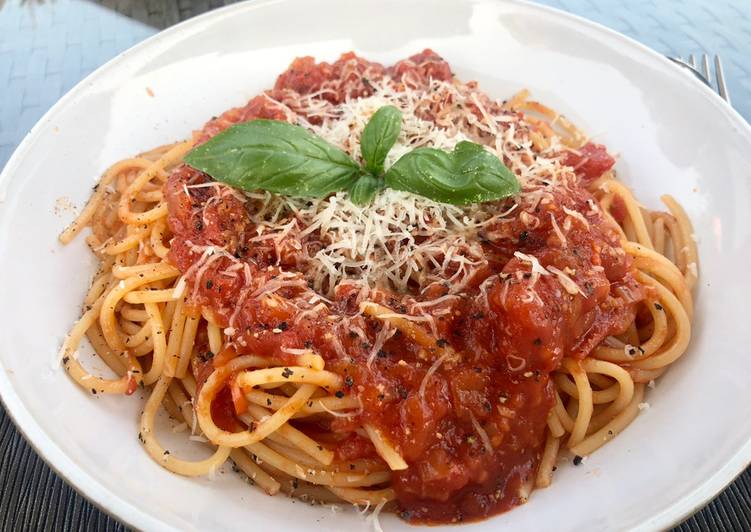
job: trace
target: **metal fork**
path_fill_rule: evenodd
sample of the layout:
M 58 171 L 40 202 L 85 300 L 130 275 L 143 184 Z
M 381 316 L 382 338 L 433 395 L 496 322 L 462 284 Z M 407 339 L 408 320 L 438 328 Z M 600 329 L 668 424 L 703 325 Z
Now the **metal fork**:
M 700 64 L 698 65 L 694 54 L 690 54 L 686 60 L 681 57 L 667 57 L 673 62 L 686 69 L 706 85 L 714 90 L 730 105 L 731 101 L 725 81 L 722 63 L 719 55 L 714 56 L 715 77 L 716 89 L 712 85 L 712 74 L 709 56 L 703 52 Z

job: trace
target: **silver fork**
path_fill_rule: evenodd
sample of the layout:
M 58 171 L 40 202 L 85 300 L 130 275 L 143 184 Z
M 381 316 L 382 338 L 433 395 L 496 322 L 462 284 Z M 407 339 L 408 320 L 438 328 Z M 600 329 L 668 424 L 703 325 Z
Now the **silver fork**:
M 731 103 L 729 93 L 725 81 L 722 63 L 719 55 L 714 56 L 715 77 L 716 89 L 712 85 L 712 73 L 709 56 L 703 52 L 700 64 L 698 64 L 695 55 L 691 53 L 685 61 L 682 57 L 667 57 L 673 62 L 686 69 L 706 85 L 714 90 L 729 104 Z

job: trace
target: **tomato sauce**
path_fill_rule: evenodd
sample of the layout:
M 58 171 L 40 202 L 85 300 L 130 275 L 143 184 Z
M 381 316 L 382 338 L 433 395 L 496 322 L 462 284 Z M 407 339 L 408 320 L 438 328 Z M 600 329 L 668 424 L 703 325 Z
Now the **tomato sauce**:
M 255 298 L 241 299 L 242 279 L 219 274 L 232 260 L 218 258 L 191 287 L 191 303 L 210 308 L 225 327 L 234 313 L 236 351 L 294 361 L 285 348 L 311 348 L 325 359 L 327 369 L 343 376 L 346 394 L 355 394 L 363 404 L 362 413 L 314 427 L 298 426 L 304 430 L 333 433 L 332 445 L 341 460 L 375 456 L 371 443 L 354 432 L 365 423 L 376 425 L 410 465 L 408 469 L 392 473 L 401 517 L 416 522 L 443 523 L 479 519 L 524 503 L 522 487 L 531 483 L 540 460 L 554 388 L 551 376 L 564 356 L 583 358 L 608 335 L 622 333 L 634 317 L 635 303 L 644 296 L 633 277 L 633 269 L 612 228 L 590 207 L 592 198 L 582 185 L 557 190 L 533 212 L 538 222 L 532 229 L 517 216 L 502 220 L 479 236 L 489 264 L 461 294 L 430 307 L 438 334 L 436 346 L 424 347 L 398 332 L 383 344 L 369 367 L 367 363 L 382 322 L 359 315 L 354 290 L 342 286 L 323 315 L 302 317 L 288 305 L 267 306 Z M 217 198 L 211 187 L 188 189 L 184 186 L 203 182 L 209 178 L 186 166 L 171 174 L 167 187 L 170 227 L 173 233 L 170 258 L 183 273 L 201 257 L 195 246 L 220 246 L 249 268 L 253 277 L 272 283 L 284 272 L 296 272 L 296 263 L 273 249 L 247 242 L 254 232 L 243 202 L 229 194 Z M 450 66 L 428 49 L 388 69 L 346 53 L 338 62 L 317 64 L 310 58 L 297 59 L 278 79 L 272 93 L 288 91 L 310 94 L 335 85 L 337 92 L 325 96 L 335 101 L 369 94 L 368 76 L 397 75 L 419 81 L 452 78 Z M 272 100 L 261 96 L 210 121 L 197 138 L 201 142 L 231 124 L 255 118 L 289 119 Z M 589 144 L 566 160 L 583 183 L 594 180 L 614 162 L 601 146 Z M 439 298 L 449 290 L 438 285 L 422 296 L 380 289 L 373 298 L 397 312 L 408 313 L 410 300 Z M 218 397 L 214 415 L 219 425 L 232 429 L 232 397 L 227 388 Z M 542 267 L 555 267 L 581 288 L 570 294 L 556 274 L 536 272 L 524 255 L 535 256 Z M 554 227 L 572 222 L 565 210 L 580 212 L 586 221 L 575 219 L 563 243 Z M 275 292 L 283 299 L 295 299 L 302 289 L 290 285 Z M 426 382 L 428 371 L 448 348 L 457 354 L 444 360 Z M 199 385 L 212 370 L 209 363 L 199 368 Z
M 597 179 L 605 172 L 611 169 L 616 161 L 607 153 L 607 149 L 602 145 L 589 142 L 577 151 L 568 151 L 564 160 L 564 164 L 573 168 L 576 173 L 582 180 L 583 184 L 587 184 Z

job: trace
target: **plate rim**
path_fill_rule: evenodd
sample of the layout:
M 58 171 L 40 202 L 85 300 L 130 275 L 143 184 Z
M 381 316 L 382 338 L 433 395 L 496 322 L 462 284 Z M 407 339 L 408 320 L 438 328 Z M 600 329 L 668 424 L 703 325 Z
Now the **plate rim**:
M 7 371 L 0 358 L 0 402 L 17 429 L 40 458 L 75 491 L 109 516 L 138 529 L 161 530 L 178 530 L 171 525 L 130 502 L 105 486 L 81 468 L 49 438 L 39 422 L 29 413 L 10 380 Z M 231 12 L 260 9 L 265 6 L 296 0 L 246 0 L 197 15 L 158 32 L 119 53 L 84 77 L 55 102 L 24 136 L 0 172 L 0 220 L 3 224 L 3 198 L 15 171 L 38 136 L 53 118 L 90 84 L 135 54 L 156 44 L 213 18 L 221 19 Z M 732 482 L 751 464 L 751 437 L 711 476 L 700 482 L 693 491 L 670 504 L 659 513 L 644 519 L 631 530 L 655 530 L 670 527 L 700 509 Z M 661 62 L 667 70 L 676 73 L 683 70 L 657 51 L 630 37 L 591 19 L 550 6 L 535 3 L 530 0 L 462 0 L 471 3 L 489 2 L 539 11 L 562 21 L 583 26 L 620 42 L 623 47 L 630 48 Z M 751 126 L 740 114 L 709 87 L 683 72 L 686 77 L 685 84 L 703 95 L 735 129 L 751 143 Z

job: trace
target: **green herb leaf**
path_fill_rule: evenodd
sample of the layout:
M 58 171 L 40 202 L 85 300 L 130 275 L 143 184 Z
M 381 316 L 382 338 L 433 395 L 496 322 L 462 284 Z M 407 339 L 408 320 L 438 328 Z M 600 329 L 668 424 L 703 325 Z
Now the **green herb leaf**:
M 259 189 L 292 196 L 321 197 L 350 187 L 361 174 L 361 167 L 343 151 L 301 127 L 280 121 L 260 119 L 232 126 L 191 151 L 184 159 L 187 164 L 209 175 L 216 180 L 248 191 Z
M 401 112 L 395 106 L 384 106 L 374 113 L 362 132 L 360 143 L 362 156 L 365 162 L 365 169 L 375 175 L 380 175 L 383 171 L 385 158 L 397 140 L 401 128 L 402 116 Z
M 447 152 L 432 148 L 418 148 L 402 156 L 386 173 L 384 177 L 387 186 L 421 195 L 439 202 L 454 204 L 464 204 L 489 201 L 504 198 L 519 192 L 520 186 L 514 174 L 495 156 L 480 145 L 465 140 L 456 145 L 453 151 Z
M 372 202 L 373 199 L 378 192 L 384 188 L 384 184 L 383 179 L 378 178 L 370 174 L 365 174 L 360 177 L 349 189 L 350 198 L 352 202 L 358 205 L 366 205 Z

